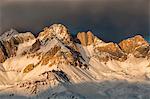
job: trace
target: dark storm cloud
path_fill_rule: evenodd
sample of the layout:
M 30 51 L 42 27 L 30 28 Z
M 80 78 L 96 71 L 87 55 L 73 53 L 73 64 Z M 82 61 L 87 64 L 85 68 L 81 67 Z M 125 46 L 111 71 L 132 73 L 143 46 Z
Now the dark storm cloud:
M 90 30 L 100 37 L 106 41 L 115 41 L 117 42 L 125 38 L 132 36 L 136 34 L 140 34 L 144 36 L 146 38 L 148 38 L 150 32 L 149 29 L 149 10 L 148 8 L 149 0 L 61 0 L 48 0 L 44 0 L 44 3 L 39 0 L 30 0 L 24 1 L 26 0 L 19 1 L 21 0 L 16 0 L 12 2 L 12 0 L 6 0 L 1 7 L 2 12 L 1 23 L 2 31 L 5 31 L 11 28 L 14 28 L 21 32 L 30 31 L 31 31 L 36 34 L 37 33 L 41 31 L 45 26 L 48 26 L 54 23 L 62 23 L 66 25 L 68 27 L 72 34 L 74 34 L 80 31 L 85 31 Z

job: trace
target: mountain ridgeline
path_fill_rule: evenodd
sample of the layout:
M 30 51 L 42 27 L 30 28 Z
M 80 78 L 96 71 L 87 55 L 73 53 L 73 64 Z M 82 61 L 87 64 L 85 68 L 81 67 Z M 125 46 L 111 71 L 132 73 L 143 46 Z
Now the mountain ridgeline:
M 110 54 L 109 57 L 112 58 L 120 60 L 126 60 L 128 54 L 132 54 L 136 57 L 148 57 L 150 48 L 149 44 L 142 36 L 138 35 L 137 35 L 133 37 L 122 41 L 118 44 L 112 42 L 106 43 L 100 39 L 93 35 L 93 33 L 89 31 L 87 32 L 80 32 L 78 33 L 76 38 L 72 38 L 70 33 L 69 32 L 66 27 L 60 24 L 55 24 L 49 27 L 44 28 L 44 31 L 38 34 L 40 35 L 36 38 L 34 36 L 31 32 L 23 33 L 19 33 L 15 30 L 11 29 L 11 30 L 4 33 L 0 38 L 0 61 L 1 63 L 5 61 L 6 59 L 11 57 L 16 56 L 17 49 L 19 45 L 25 42 L 30 42 L 28 41 L 37 39 L 36 40 L 32 46 L 33 46 L 33 50 L 35 45 L 37 47 L 39 48 L 42 42 L 47 40 L 50 39 L 56 38 L 57 39 L 67 46 L 80 53 L 78 48 L 77 48 L 76 44 L 80 44 L 83 46 L 88 46 L 92 45 L 94 47 L 93 50 L 97 50 L 100 53 L 105 53 Z
M 118 99 L 119 95 L 125 96 L 129 97 L 126 91 L 118 92 L 119 88 L 113 90 L 116 94 L 111 93 L 107 96 L 107 90 L 112 90 L 111 86 L 108 87 L 104 85 L 103 88 L 99 83 L 103 81 L 113 81 L 124 80 L 128 82 L 140 82 L 149 83 L 150 75 L 150 46 L 148 42 L 140 35 L 136 35 L 133 37 L 122 41 L 118 44 L 111 42 L 107 43 L 97 37 L 90 31 L 86 32 L 79 32 L 76 37 L 72 37 L 69 31 L 64 25 L 60 24 L 53 24 L 52 26 L 44 28 L 44 29 L 36 38 L 31 32 L 23 33 L 19 33 L 15 30 L 11 29 L 11 30 L 4 33 L 0 36 L 0 90 L 1 96 L 5 98 L 10 96 L 15 99 L 17 97 L 22 96 L 25 98 L 29 97 L 37 99 L 46 98 L 51 99 L 101 99 L 104 95 L 106 99 L 111 96 L 111 99 Z M 137 84 L 136 86 L 139 87 L 140 93 L 141 97 L 149 96 L 150 88 L 146 89 Z M 82 85 L 82 89 L 77 85 L 86 82 L 97 83 L 95 84 Z M 87 88 L 91 88 L 92 92 L 88 91 Z M 136 91 L 135 89 L 130 88 L 126 90 L 132 90 Z M 90 97 L 89 94 L 93 95 L 93 98 Z M 127 87 L 121 87 L 122 90 Z M 146 92 L 142 90 L 147 90 L 147 94 Z M 135 94 L 135 92 L 132 93 Z

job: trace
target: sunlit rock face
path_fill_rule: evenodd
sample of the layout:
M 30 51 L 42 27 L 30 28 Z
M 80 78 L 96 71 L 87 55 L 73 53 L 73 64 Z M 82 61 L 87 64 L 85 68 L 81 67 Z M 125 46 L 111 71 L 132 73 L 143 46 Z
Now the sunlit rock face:
M 72 37 L 65 26 L 60 24 L 55 24 L 47 28 L 36 37 L 30 32 L 24 33 L 19 33 L 15 30 L 11 30 L 6 33 L 4 33 L 0 39 L 0 97 L 2 96 L 6 98 L 10 97 L 15 99 L 22 95 L 25 98 L 38 99 L 36 98 L 44 99 L 46 98 L 51 99 L 99 99 L 104 96 L 109 99 L 109 97 L 118 98 L 120 95 L 129 98 L 132 93 L 129 94 L 128 91 L 132 91 L 136 92 L 138 87 L 139 92 L 135 93 L 143 97 L 150 95 L 145 93 L 145 89 L 150 94 L 150 88 L 144 87 L 138 84 L 134 86 L 128 84 L 132 82 L 140 82 L 149 83 L 150 75 L 150 47 L 147 41 L 139 35 L 129 39 L 121 41 L 119 44 L 111 42 L 106 43 L 99 38 L 93 35 L 93 33 L 89 31 L 87 32 L 82 32 L 78 33 L 76 39 Z M 108 86 L 102 83 L 104 80 L 107 83 L 115 81 L 117 82 L 120 81 L 125 81 L 126 85 L 118 83 L 114 84 L 116 85 L 111 84 Z M 114 93 L 108 91 L 112 90 Z M 120 89 L 122 90 L 120 93 Z
M 87 41 L 86 37 L 86 33 L 84 32 L 80 33 L 78 33 L 77 37 L 80 41 L 82 45 L 86 46 Z
M 148 43 L 142 36 L 138 35 L 132 38 L 126 39 L 128 40 L 123 40 L 123 41 L 119 43 L 119 45 L 124 52 L 128 54 L 131 53 L 133 53 L 135 57 L 144 57 L 148 54 L 149 48 L 149 44 Z
M 137 47 L 144 46 L 148 46 L 149 45 L 147 41 L 145 40 L 144 39 L 142 36 L 138 35 L 132 38 L 126 39 L 128 40 L 123 40 L 123 41 L 119 43 L 119 45 L 122 49 L 124 52 L 128 53 L 132 53 Z
M 87 45 L 91 45 L 94 41 L 94 36 L 92 32 L 88 31 L 87 34 L 87 42 L 88 40 Z
M 81 32 L 77 34 L 77 37 L 80 41 L 82 45 L 87 46 L 93 44 L 94 40 L 94 36 L 92 32 L 88 31 L 87 33 L 85 32 Z
M 60 24 L 55 24 L 49 27 L 44 28 L 44 31 L 39 34 L 38 38 L 41 40 L 52 39 L 54 37 L 58 38 L 59 40 L 66 44 L 69 44 L 71 42 L 71 38 L 70 34 L 68 30 L 64 25 Z
M 107 58 L 108 57 L 112 57 L 110 58 L 116 59 L 122 61 L 126 60 L 127 59 L 127 55 L 121 50 L 117 44 L 113 43 L 107 43 L 102 46 L 96 47 L 97 50 L 102 53 L 105 52 L 103 53 L 108 53 L 109 55 L 105 57 Z
M 77 50 L 77 48 L 73 41 L 73 39 L 69 31 L 64 25 L 60 24 L 54 24 L 49 27 L 44 28 L 44 31 L 40 32 L 38 37 L 37 38 L 43 43 L 47 42 L 49 40 L 53 40 L 51 39 L 55 38 L 62 42 L 64 45 L 72 47 L 76 50 Z

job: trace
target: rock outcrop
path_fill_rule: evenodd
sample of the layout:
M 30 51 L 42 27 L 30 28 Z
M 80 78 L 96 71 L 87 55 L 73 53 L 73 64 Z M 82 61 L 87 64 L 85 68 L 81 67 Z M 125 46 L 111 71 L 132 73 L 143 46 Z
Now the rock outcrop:
M 87 44 L 87 40 L 86 33 L 85 32 L 81 32 L 77 34 L 77 37 L 80 41 L 83 46 L 86 46 Z
M 4 33 L 0 38 L 0 42 L 1 56 L 3 56 L 0 61 L 0 62 L 4 62 L 5 59 L 11 57 L 15 56 L 16 54 L 17 49 L 19 44 L 30 41 L 31 40 L 35 39 L 35 38 L 33 34 L 29 32 L 25 33 L 19 33 L 15 30 L 11 29 L 11 30 Z
M 6 58 L 1 48 L 0 49 L 0 63 L 4 62 Z
M 64 25 L 60 24 L 55 24 L 51 25 L 48 29 L 48 27 L 44 28 L 44 31 L 40 33 L 38 37 L 40 41 L 41 40 L 45 41 L 45 40 L 54 38 L 54 37 L 58 39 L 64 43 L 64 44 L 68 44 L 72 42 L 72 39 L 70 34 L 68 30 Z
M 105 44 L 105 42 L 100 39 L 99 38 L 95 36 L 94 39 L 94 46 L 96 47 L 102 44 Z
M 92 44 L 94 41 L 94 36 L 92 32 L 88 31 L 87 33 L 83 32 L 79 32 L 77 35 L 77 37 L 80 41 L 83 46 L 87 46 Z
M 23 73 L 27 73 L 34 69 L 34 64 L 30 64 L 28 65 L 27 65 L 23 71 Z
M 95 48 L 95 50 L 96 50 L 102 54 L 103 53 L 109 53 L 107 54 L 106 55 L 104 58 L 107 58 L 103 60 L 108 60 L 108 57 L 122 61 L 126 60 L 127 57 L 125 53 L 121 50 L 117 44 L 113 43 L 107 43 L 105 44 L 104 44 L 101 46 Z
M 38 38 L 36 41 L 32 46 L 30 50 L 31 52 L 35 52 L 40 49 L 41 43 Z
M 27 41 L 34 40 L 35 39 L 34 35 L 30 32 L 25 32 L 27 33 L 20 33 L 17 35 L 15 35 L 13 36 L 16 41 L 20 43 L 29 42 Z
M 43 65 L 47 65 L 50 61 L 52 58 L 54 61 L 54 55 L 62 48 L 59 46 L 55 45 L 54 47 L 49 50 L 49 51 L 45 53 L 45 56 L 44 54 L 41 60 L 41 64 Z M 55 57 L 55 59 L 56 59 L 56 58 Z
M 126 40 L 123 40 L 123 41 L 119 43 L 119 45 L 124 52 L 128 54 L 132 53 L 132 55 L 133 53 L 135 57 L 142 57 L 146 56 L 147 52 L 148 54 L 149 48 L 149 44 L 148 43 L 142 36 L 138 35 L 137 36 L 130 38 Z
M 10 29 L 10 30 L 5 32 L 1 35 L 0 36 L 0 40 L 3 40 L 1 39 L 5 40 L 10 38 L 14 36 L 15 35 L 19 34 L 16 30 L 12 29 Z
M 94 36 L 92 32 L 88 31 L 87 34 L 87 45 L 91 45 L 94 41 Z
M 141 47 L 137 47 L 133 53 L 134 56 L 138 58 L 142 58 L 149 57 L 149 54 L 150 46 L 139 46 Z

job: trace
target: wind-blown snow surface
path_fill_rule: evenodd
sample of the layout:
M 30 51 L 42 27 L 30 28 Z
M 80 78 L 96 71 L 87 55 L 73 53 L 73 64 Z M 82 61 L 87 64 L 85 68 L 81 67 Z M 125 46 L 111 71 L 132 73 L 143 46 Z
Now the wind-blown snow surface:
M 35 52 L 30 53 L 30 51 L 29 50 L 36 41 L 36 38 L 27 42 L 19 44 L 16 56 L 8 58 L 4 63 L 0 64 L 0 99 L 28 99 L 26 98 L 33 99 L 150 99 L 150 59 L 144 58 L 136 58 L 131 54 L 129 54 L 127 60 L 122 62 L 117 60 L 110 60 L 107 62 L 100 62 L 94 55 L 95 53 L 93 49 L 94 45 L 87 46 L 83 46 L 79 44 L 75 43 L 78 48 L 81 55 L 80 57 L 78 56 L 79 60 L 82 64 L 82 66 L 73 65 L 68 62 L 70 60 L 63 54 L 65 53 L 69 54 L 72 53 L 72 50 L 68 48 L 65 44 L 56 37 L 52 38 L 52 39 L 45 41 L 41 44 L 39 49 Z M 44 63 L 46 60 L 42 63 L 41 59 L 45 57 L 49 54 L 48 52 L 56 46 L 60 47 L 60 49 L 54 53 L 53 57 L 49 59 L 47 63 Z M 29 64 L 34 64 L 34 68 L 26 72 L 24 72 L 26 68 Z M 23 55 L 21 54 L 25 51 L 29 52 L 29 53 Z M 99 46 L 103 46 L 105 43 L 99 43 Z

